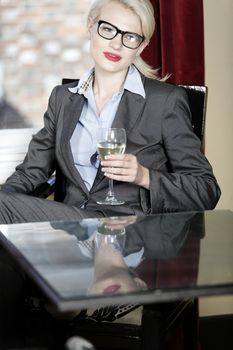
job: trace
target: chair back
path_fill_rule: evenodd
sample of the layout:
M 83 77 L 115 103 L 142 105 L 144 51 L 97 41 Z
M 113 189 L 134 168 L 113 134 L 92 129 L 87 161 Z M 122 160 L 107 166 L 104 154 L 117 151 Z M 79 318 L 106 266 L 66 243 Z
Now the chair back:
M 185 89 L 188 96 L 189 101 L 189 105 L 192 117 L 192 123 L 193 129 L 196 135 L 198 136 L 202 143 L 202 148 L 204 152 L 204 142 L 205 126 L 206 112 L 207 98 L 207 94 L 208 90 L 206 86 L 186 85 L 178 85 L 181 87 Z

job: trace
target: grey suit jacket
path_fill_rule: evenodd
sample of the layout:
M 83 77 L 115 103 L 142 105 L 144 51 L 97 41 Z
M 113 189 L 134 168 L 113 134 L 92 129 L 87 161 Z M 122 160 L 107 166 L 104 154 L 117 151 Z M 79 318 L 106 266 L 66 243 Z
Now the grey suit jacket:
M 220 196 L 220 191 L 210 165 L 200 149 L 200 141 L 195 135 L 192 129 L 190 112 L 186 94 L 181 88 L 162 82 L 143 77 L 146 98 L 125 90 L 123 95 L 112 126 L 125 128 L 127 133 L 127 143 L 126 152 L 134 154 L 142 165 L 148 168 L 150 173 L 150 190 L 145 189 L 133 184 L 121 182 L 113 182 L 117 196 L 125 200 L 125 205 L 110 208 L 97 205 L 96 200 L 105 197 L 109 183 L 99 168 L 93 185 L 89 193 L 82 179 L 74 164 L 70 144 L 70 139 L 81 114 L 84 102 L 84 96 L 69 92 L 68 87 L 75 86 L 78 82 L 55 87 L 52 92 L 49 101 L 48 108 L 44 116 L 44 126 L 33 138 L 29 146 L 28 152 L 23 163 L 17 167 L 13 174 L 2 187 L 11 187 L 18 192 L 30 193 L 40 184 L 48 179 L 58 164 L 64 180 L 63 197 L 63 202 L 78 207 L 84 206 L 88 209 L 100 210 L 107 215 L 118 214 L 151 214 L 161 212 L 188 211 L 210 209 L 214 208 Z

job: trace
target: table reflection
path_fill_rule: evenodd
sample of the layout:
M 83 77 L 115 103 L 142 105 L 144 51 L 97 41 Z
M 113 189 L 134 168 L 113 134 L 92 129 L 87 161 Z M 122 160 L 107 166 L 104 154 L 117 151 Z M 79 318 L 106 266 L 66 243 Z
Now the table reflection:
M 17 248 L 17 253 L 20 253 L 20 260 L 26 269 L 29 267 L 30 272 L 40 285 L 44 288 L 44 284 L 64 299 L 91 297 L 93 295 L 114 295 L 135 292 L 143 292 L 160 287 L 169 282 L 165 277 L 170 275 L 164 272 L 161 262 L 182 255 L 182 249 L 187 241 L 194 236 L 198 244 L 204 233 L 203 213 L 184 213 L 180 215 L 160 215 L 144 217 L 131 216 L 94 219 L 86 219 L 78 221 L 21 224 L 15 225 L 1 225 L 0 230 L 11 243 L 11 248 Z M 160 277 L 163 270 L 163 278 Z M 179 284 L 179 279 L 175 282 Z

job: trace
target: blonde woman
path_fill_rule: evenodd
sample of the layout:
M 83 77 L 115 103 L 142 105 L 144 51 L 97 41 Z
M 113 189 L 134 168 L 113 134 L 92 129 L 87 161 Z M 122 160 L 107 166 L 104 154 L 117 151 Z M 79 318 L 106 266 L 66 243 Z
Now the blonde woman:
M 52 92 L 44 119 L 44 128 L 33 137 L 26 158 L 2 187 L 0 194 L 0 223 L 7 223 L 56 220 L 117 215 L 145 215 L 166 212 L 203 210 L 214 208 L 220 196 L 220 190 L 209 163 L 201 151 L 200 142 L 193 132 L 190 120 L 190 112 L 185 92 L 181 89 L 158 79 L 156 71 L 147 65 L 141 58 L 142 52 L 149 43 L 155 27 L 153 8 L 149 0 L 95 0 L 91 8 L 87 20 L 87 30 L 90 41 L 90 52 L 95 64 L 75 82 L 57 87 Z M 96 130 L 100 127 L 117 127 L 126 129 L 127 139 L 127 146 L 124 154 L 107 156 L 104 160 L 96 158 Z M 40 199 L 30 196 L 34 189 L 50 177 L 55 168 L 59 168 L 62 184 L 60 198 L 61 203 Z M 109 179 L 113 179 L 115 191 L 126 202 L 121 206 L 105 206 L 97 204 L 98 200 L 105 197 Z

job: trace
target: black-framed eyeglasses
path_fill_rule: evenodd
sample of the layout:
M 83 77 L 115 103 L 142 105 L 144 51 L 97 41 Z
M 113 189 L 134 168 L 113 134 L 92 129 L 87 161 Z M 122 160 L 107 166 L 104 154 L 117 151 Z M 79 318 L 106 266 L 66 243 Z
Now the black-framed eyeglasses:
M 137 49 L 145 39 L 145 37 L 140 35 L 136 33 L 129 32 L 120 30 L 115 26 L 110 23 L 105 21 L 99 20 L 98 22 L 98 26 L 97 31 L 99 35 L 105 39 L 110 40 L 114 38 L 119 34 L 121 34 L 121 41 L 124 46 L 130 49 Z

